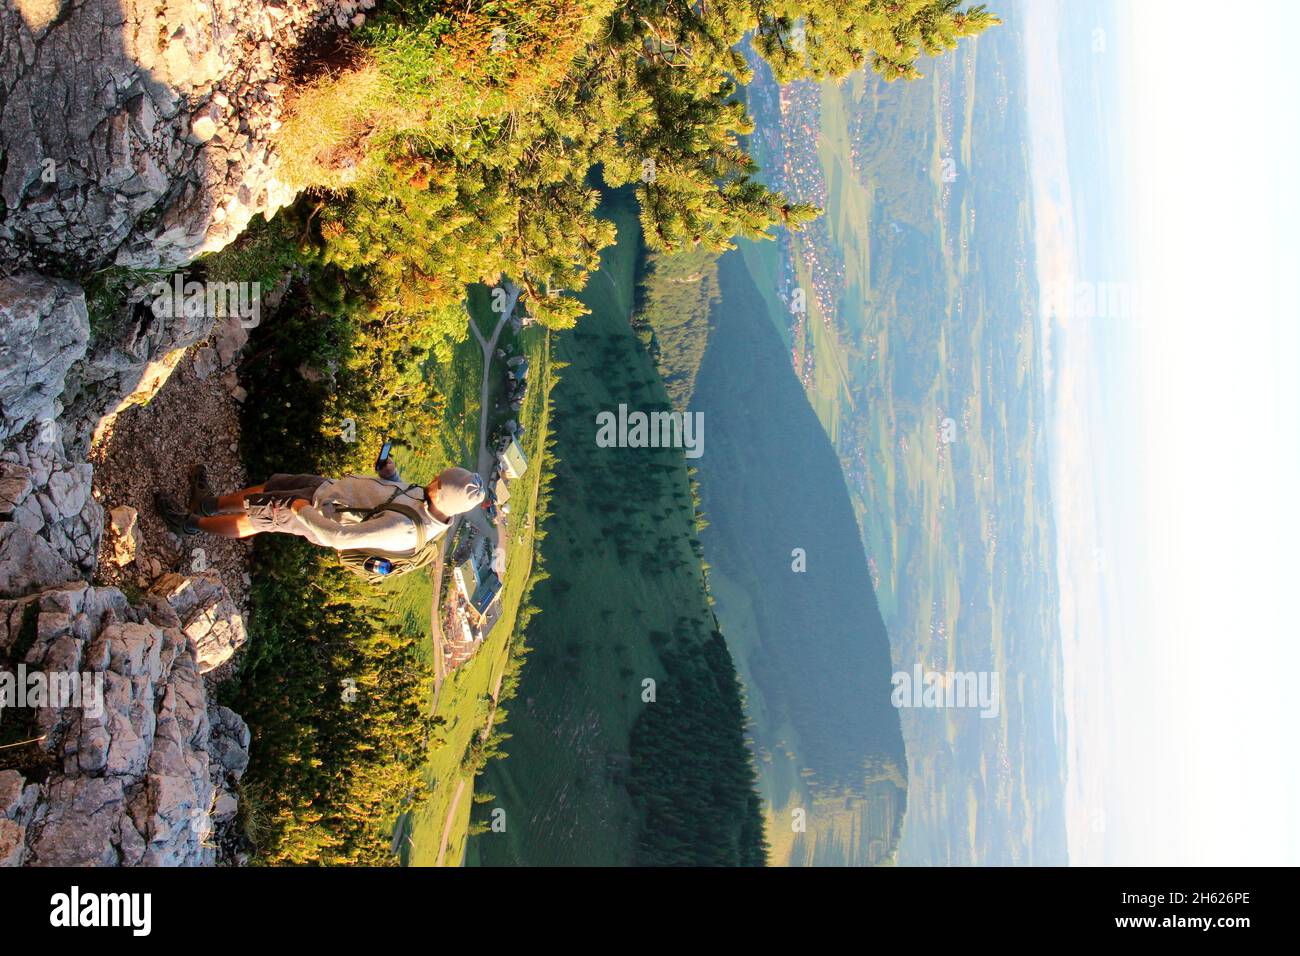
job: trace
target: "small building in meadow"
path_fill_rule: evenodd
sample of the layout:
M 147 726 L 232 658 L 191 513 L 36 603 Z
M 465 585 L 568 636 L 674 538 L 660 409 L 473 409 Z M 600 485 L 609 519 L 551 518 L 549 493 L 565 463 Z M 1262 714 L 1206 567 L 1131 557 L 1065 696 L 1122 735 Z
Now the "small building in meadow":
M 472 601 L 473 595 L 479 590 L 481 582 L 479 570 L 473 555 L 472 555 L 455 568 L 453 575 L 456 585 L 462 597 L 468 602 Z
M 512 438 L 501 452 L 500 457 L 500 466 L 501 472 L 507 479 L 514 480 L 521 477 L 526 473 L 528 465 L 526 458 L 516 440 Z
M 483 623 L 498 600 L 501 592 L 501 581 L 495 572 L 487 571 L 470 601 L 470 613 L 476 616 L 481 629 L 486 632 L 487 628 L 483 627 Z

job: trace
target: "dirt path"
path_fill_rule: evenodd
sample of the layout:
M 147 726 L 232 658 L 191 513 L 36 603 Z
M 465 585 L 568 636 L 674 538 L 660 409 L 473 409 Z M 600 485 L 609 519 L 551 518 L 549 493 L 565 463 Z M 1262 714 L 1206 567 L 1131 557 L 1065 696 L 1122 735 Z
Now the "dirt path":
M 489 376 L 492 356 L 504 326 L 512 314 L 520 292 L 519 287 L 509 283 L 505 306 L 490 339 L 486 339 L 472 319 L 469 327 L 482 348 L 484 360 L 481 382 L 479 436 L 477 470 L 479 474 L 490 473 L 491 457 L 487 446 L 488 400 L 490 388 Z M 461 518 L 459 515 L 444 537 L 443 544 L 435 565 L 431 606 L 431 632 L 434 644 L 435 668 L 435 691 L 433 713 L 436 714 L 441 688 L 446 673 L 442 650 L 442 633 L 440 617 L 440 600 L 448 547 L 458 531 Z
M 467 782 L 465 778 L 461 778 L 458 782 L 457 788 L 452 799 L 441 837 L 438 855 L 434 866 L 442 866 L 444 861 L 446 851 L 457 808 Z
M 519 287 L 509 283 L 507 287 L 507 298 L 505 307 L 490 339 L 486 340 L 475 324 L 471 320 L 471 328 L 483 351 L 484 359 L 481 383 L 480 406 L 479 441 L 477 472 L 482 475 L 491 471 L 491 455 L 487 445 L 488 401 L 490 386 L 489 372 L 493 353 L 504 326 L 512 314 L 520 292 Z
M 470 326 L 483 351 L 483 366 L 480 395 L 480 414 L 477 471 L 481 475 L 491 471 L 491 455 L 487 445 L 487 427 L 489 415 L 490 370 L 493 354 L 500 335 L 513 312 L 521 289 L 511 283 L 508 287 L 506 303 L 490 339 L 486 339 L 471 319 Z M 448 545 L 454 538 L 459 525 L 459 517 L 444 537 L 444 543 L 435 567 L 431 607 L 432 638 L 434 642 L 435 664 L 435 692 L 432 713 L 436 715 L 445 674 L 445 662 L 442 655 L 442 632 L 440 618 L 440 599 Z M 468 780 L 463 777 L 459 781 L 445 821 L 435 866 L 442 866 L 459 802 Z M 504 670 L 499 675 L 493 692 L 494 706 L 490 712 L 485 733 L 489 733 Z
M 446 673 L 446 666 L 443 654 L 443 636 L 439 611 L 439 600 L 450 542 L 454 540 L 461 518 L 457 516 L 445 535 L 435 563 L 431 607 L 431 632 L 433 643 L 435 670 L 435 692 L 430 716 L 436 716 L 442 687 Z

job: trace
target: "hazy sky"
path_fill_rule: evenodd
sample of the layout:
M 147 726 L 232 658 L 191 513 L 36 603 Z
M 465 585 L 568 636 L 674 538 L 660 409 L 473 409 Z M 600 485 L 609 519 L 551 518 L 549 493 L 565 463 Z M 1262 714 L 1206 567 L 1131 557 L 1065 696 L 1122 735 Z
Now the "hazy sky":
M 1295 9 L 1285 0 L 1242 2 L 1225 24 L 1221 4 L 1166 0 L 1131 0 L 1115 5 L 1124 22 L 1100 67 L 1130 73 L 1127 95 L 1109 105 L 1133 187 L 1124 213 L 1135 241 L 1139 314 L 1125 316 L 1120 335 L 1101 333 L 1101 318 L 1073 314 L 1060 326 L 1050 367 L 1056 392 L 1054 495 L 1056 499 L 1070 741 L 1069 845 L 1074 863 L 1298 863 L 1300 855 L 1294 812 L 1300 801 L 1295 764 L 1300 631 L 1292 611 L 1300 533 L 1300 237 L 1300 123 L 1292 52 L 1283 29 L 1251 29 L 1249 43 L 1224 46 L 1233 24 L 1284 24 Z M 1026 18 L 1040 283 L 1053 290 L 1114 281 L 1117 276 L 1088 274 L 1079 254 L 1079 231 L 1092 217 L 1078 207 L 1063 160 L 1068 147 L 1057 44 L 1091 40 L 1060 32 L 1064 18 L 1059 0 L 1028 0 Z M 1098 374 L 1102 349 L 1128 349 L 1139 371 L 1116 383 Z M 1139 441 L 1118 464 L 1112 435 L 1136 429 Z M 1125 414 L 1099 409 L 1100 388 L 1121 390 Z M 1117 501 L 1126 495 L 1140 503 L 1136 522 L 1120 514 Z M 1117 463 L 1125 488 L 1113 484 Z

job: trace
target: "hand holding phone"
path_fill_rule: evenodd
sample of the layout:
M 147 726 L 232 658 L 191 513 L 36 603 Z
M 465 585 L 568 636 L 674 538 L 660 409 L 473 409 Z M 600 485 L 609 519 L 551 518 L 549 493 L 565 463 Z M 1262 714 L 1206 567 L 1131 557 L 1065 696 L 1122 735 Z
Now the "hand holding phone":
M 396 468 L 391 459 L 392 440 L 384 442 L 374 466 L 377 473 L 383 478 L 390 479 L 396 474 Z

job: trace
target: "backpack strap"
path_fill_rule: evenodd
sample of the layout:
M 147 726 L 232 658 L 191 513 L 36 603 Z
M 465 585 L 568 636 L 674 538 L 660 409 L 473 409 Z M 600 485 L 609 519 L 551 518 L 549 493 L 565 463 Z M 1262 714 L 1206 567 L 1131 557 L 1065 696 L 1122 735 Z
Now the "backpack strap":
M 389 511 L 397 513 L 406 517 L 414 524 L 417 535 L 416 553 L 422 551 L 427 543 L 428 536 L 424 521 L 416 510 L 407 506 L 394 503 L 390 502 L 373 510 L 376 512 Z
M 363 520 L 389 508 L 398 496 L 414 490 L 421 490 L 417 485 L 397 485 L 392 491 L 387 499 L 381 504 L 372 508 L 337 506 L 335 508 L 336 512 L 358 516 Z
M 417 485 L 397 485 L 386 501 L 374 508 L 360 508 L 336 507 L 337 512 L 359 516 L 362 522 L 383 512 L 392 512 L 400 514 L 412 522 L 415 527 L 417 536 L 417 544 L 412 554 L 417 554 L 422 551 L 428 542 L 428 535 L 424 520 L 414 508 L 396 503 L 396 499 L 403 494 L 418 493 L 420 500 L 428 501 L 423 486 Z

